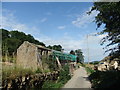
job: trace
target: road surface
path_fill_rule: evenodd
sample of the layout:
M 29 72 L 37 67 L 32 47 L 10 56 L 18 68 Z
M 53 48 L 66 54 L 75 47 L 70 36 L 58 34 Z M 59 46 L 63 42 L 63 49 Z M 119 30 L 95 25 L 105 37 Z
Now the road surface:
M 91 88 L 91 84 L 89 80 L 88 81 L 88 76 L 86 71 L 85 68 L 81 67 L 80 68 L 74 71 L 74 74 L 72 78 L 65 84 L 63 88 Z

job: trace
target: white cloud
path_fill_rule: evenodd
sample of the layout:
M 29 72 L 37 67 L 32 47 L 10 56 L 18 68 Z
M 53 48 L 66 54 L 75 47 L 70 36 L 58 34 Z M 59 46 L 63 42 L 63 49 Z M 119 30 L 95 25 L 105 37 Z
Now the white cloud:
M 106 36 L 106 34 L 104 35 L 92 36 L 92 35 L 87 38 L 87 35 L 86 38 L 83 40 L 85 40 L 84 44 L 82 46 L 85 57 L 85 60 L 88 60 L 88 52 L 89 50 L 89 55 L 90 61 L 98 60 L 102 60 L 104 57 L 108 55 L 108 53 L 104 54 L 105 52 L 106 51 L 102 48 L 105 46 L 100 46 L 100 42 L 102 38 Z
M 40 33 L 40 31 L 37 27 L 33 26 L 28 26 L 28 25 L 24 23 L 20 23 L 19 21 L 15 16 L 13 12 L 5 9 L 3 9 L 3 12 L 1 13 L 3 13 L 1 17 L 2 17 L 1 20 L 2 18 L 1 22 L 2 20 L 2 28 L 10 30 L 16 30 L 24 32 L 28 34 L 35 34 Z
M 43 18 L 39 21 L 42 23 L 47 21 L 47 18 Z
M 80 42 L 82 41 L 78 40 L 80 41 L 76 40 L 75 40 L 69 37 L 62 37 L 61 39 L 55 40 L 57 39 L 52 39 L 48 37 L 48 38 L 45 39 L 45 37 L 42 41 L 47 45 L 60 45 L 58 44 L 62 45 L 62 46 L 65 50 L 65 52 L 69 52 L 71 50 L 75 50 L 79 48 L 81 48 L 81 43 Z M 39 40 L 43 39 L 41 38 L 41 36 Z
M 102 39 L 102 38 L 107 36 L 107 34 L 104 34 L 97 36 Z
M 88 47 L 87 46 L 87 37 L 85 36 L 81 39 L 77 40 L 72 37 L 71 37 L 67 34 L 63 34 L 65 35 L 60 37 L 62 38 L 58 39 L 53 39 L 49 37 L 46 36 L 42 36 L 37 39 L 43 42 L 48 46 L 49 45 L 60 45 L 58 44 L 62 45 L 62 46 L 65 50 L 65 52 L 69 53 L 70 51 L 71 50 L 82 49 L 83 53 L 85 57 L 85 61 L 89 60 L 87 59 L 88 57 L 88 49 L 89 46 L 89 55 L 90 61 L 99 60 L 103 59 L 107 54 L 104 55 L 105 50 L 101 49 L 104 47 L 100 46 L 100 42 L 101 38 L 105 35 L 95 36 L 89 36 L 88 41 L 88 45 L 89 43 Z
M 76 20 L 72 21 L 72 24 L 76 26 L 77 27 L 81 28 L 86 27 L 91 23 L 93 22 L 95 17 L 98 13 L 98 11 L 93 11 L 89 16 L 87 13 L 89 10 L 90 12 L 91 6 L 88 11 L 86 11 L 82 14 L 78 16 Z
M 26 30 L 28 29 L 26 25 L 24 24 L 19 23 L 14 17 L 15 16 L 11 16 L 7 15 L 9 16 L 2 16 L 2 28 L 5 28 L 13 30 L 17 30 L 21 31 Z
M 66 28 L 66 26 L 58 26 L 58 29 L 62 30 Z

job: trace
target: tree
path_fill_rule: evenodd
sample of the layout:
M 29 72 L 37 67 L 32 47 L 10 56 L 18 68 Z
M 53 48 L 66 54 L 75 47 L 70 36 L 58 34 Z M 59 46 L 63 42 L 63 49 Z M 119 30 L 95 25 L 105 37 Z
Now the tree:
M 33 36 L 29 34 L 27 36 L 24 32 L 14 31 L 8 31 L 4 29 L 0 29 L 0 30 L 2 33 L 2 53 L 3 57 L 7 52 L 8 55 L 8 52 L 10 56 L 11 54 L 12 56 L 13 52 L 16 52 L 18 47 L 25 41 L 28 41 L 32 43 L 44 46 L 46 45 L 42 42 L 37 41 L 39 40 L 34 39 L 34 37 Z
M 107 50 L 106 49 L 106 53 L 107 51 L 111 51 L 110 52 L 109 56 L 113 57 L 110 59 L 119 58 L 120 60 L 120 2 L 95 2 L 93 7 L 92 8 L 90 12 L 87 13 L 89 14 L 93 11 L 95 10 L 100 12 L 98 14 L 95 18 L 95 21 L 97 25 L 97 29 L 101 27 L 99 26 L 104 26 L 104 29 L 100 32 L 98 33 L 101 34 L 106 34 L 107 32 L 107 36 L 102 39 L 101 45 L 105 44 L 105 42 L 109 41 L 110 43 L 106 45 L 106 47 L 113 46 L 114 46 L 114 47 Z
M 70 53 L 70 54 L 75 55 L 75 51 L 71 50 Z
M 47 48 L 52 49 L 52 46 L 50 45 L 48 46 L 47 47 Z
M 1 29 L 2 33 L 2 40 L 6 40 L 5 39 L 10 37 L 9 34 L 10 34 L 9 31 L 5 30 L 6 29 Z
M 53 49 L 58 51 L 62 51 L 62 46 L 60 45 L 55 45 L 54 44 Z
M 51 45 L 47 46 L 47 48 L 52 49 L 58 51 L 62 51 L 62 46 L 60 45 L 56 45 L 50 46 Z
M 75 50 L 75 51 L 77 58 L 77 62 L 79 62 L 83 63 L 84 62 L 84 58 L 83 53 L 81 49 L 77 49 L 79 50 Z
M 10 31 L 10 34 L 11 38 L 15 38 L 21 40 L 22 42 L 27 40 L 26 35 L 24 32 L 14 31 Z
M 7 49 L 9 53 L 9 55 L 12 55 L 14 51 L 15 52 L 16 52 L 18 47 L 20 46 L 21 42 L 19 39 L 13 38 L 7 38 L 7 40 L 6 38 L 4 42 L 3 40 L 3 43 L 6 48 L 5 52 Z M 3 51 L 3 53 L 4 53 L 4 52 Z

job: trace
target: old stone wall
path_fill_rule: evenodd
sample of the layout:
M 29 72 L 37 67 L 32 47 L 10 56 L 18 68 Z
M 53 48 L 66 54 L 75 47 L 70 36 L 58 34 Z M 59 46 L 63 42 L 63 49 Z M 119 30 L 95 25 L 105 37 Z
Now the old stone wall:
M 49 80 L 53 80 L 53 81 L 57 80 L 59 75 L 59 71 L 55 71 L 53 72 L 49 73 L 51 72 L 49 72 L 45 74 L 41 74 L 29 75 L 17 77 L 15 79 L 11 79 L 9 78 L 3 81 L 2 82 L 2 89 L 9 90 L 7 89 L 20 90 L 28 90 L 32 88 L 42 88 L 42 84 L 43 85 L 45 81 Z

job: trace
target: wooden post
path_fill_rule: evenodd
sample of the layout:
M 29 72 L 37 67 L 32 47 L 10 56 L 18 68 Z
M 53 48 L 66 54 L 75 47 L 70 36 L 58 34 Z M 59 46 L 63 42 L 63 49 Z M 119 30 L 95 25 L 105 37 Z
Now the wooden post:
M 56 58 L 58 65 L 59 68 L 62 69 L 61 63 L 60 62 L 57 56 Z

